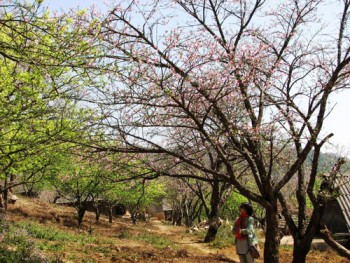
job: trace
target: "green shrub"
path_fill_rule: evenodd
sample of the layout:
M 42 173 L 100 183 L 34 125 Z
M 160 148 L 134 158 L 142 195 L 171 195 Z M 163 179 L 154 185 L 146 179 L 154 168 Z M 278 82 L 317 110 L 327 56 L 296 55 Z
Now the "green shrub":
M 233 246 L 233 236 L 232 232 L 231 227 L 230 225 L 222 225 L 218 230 L 215 240 L 213 242 L 209 243 L 209 246 L 219 249 L 222 248 Z M 201 240 L 204 240 L 205 236 L 206 236 L 207 232 L 206 230 L 201 230 L 199 231 L 193 232 L 194 235 Z
M 222 225 L 219 229 L 215 239 L 215 241 L 211 242 L 210 245 L 211 246 L 215 248 L 222 248 L 229 247 L 234 245 L 233 240 L 233 236 L 231 228 L 231 226 L 227 225 Z
M 39 263 L 44 262 L 45 259 L 39 252 L 35 247 L 34 243 L 32 242 L 31 238 L 26 230 L 10 226 L 7 230 L 4 236 L 3 242 L 1 242 L 0 251 L 0 262 L 3 263 L 11 262 L 12 263 Z

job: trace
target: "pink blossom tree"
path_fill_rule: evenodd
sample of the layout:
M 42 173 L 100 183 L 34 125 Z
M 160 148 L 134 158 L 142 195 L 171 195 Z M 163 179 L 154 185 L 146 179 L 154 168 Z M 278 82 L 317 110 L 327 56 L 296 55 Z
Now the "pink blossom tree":
M 108 140 L 119 140 L 117 147 L 110 146 L 108 150 L 153 154 L 151 166 L 161 174 L 178 174 L 183 164 L 201 172 L 182 175 L 188 178 L 203 179 L 203 174 L 208 174 L 232 185 L 243 195 L 264 207 L 266 211 L 266 233 L 264 257 L 265 262 L 278 262 L 279 232 L 277 226 L 280 207 L 294 238 L 293 262 L 304 262 L 314 236 L 321 228 L 320 223 L 324 207 L 319 201 L 315 182 L 318 177 L 318 160 L 322 147 L 333 134 L 323 134 L 322 129 L 325 117 L 329 111 L 329 98 L 333 92 L 347 87 L 349 83 L 350 46 L 347 25 L 349 14 L 350 0 L 342 1 L 342 13 L 337 32 L 329 36 L 319 27 L 317 8 L 324 3 L 320 0 L 288 0 L 276 5 L 274 9 L 269 8 L 264 0 L 229 1 L 225 0 L 170 0 L 166 1 L 121 1 L 94 32 L 103 43 L 105 73 L 109 73 L 111 84 L 97 91 L 92 99 L 99 105 L 103 119 L 98 124 L 109 135 Z M 283 190 L 292 179 L 297 182 L 298 222 L 293 221 Z M 212 169 L 204 157 L 209 150 L 221 161 L 223 169 Z M 313 207 L 308 222 L 306 204 L 307 196 L 311 200 Z M 306 159 L 312 153 L 312 168 L 307 170 Z

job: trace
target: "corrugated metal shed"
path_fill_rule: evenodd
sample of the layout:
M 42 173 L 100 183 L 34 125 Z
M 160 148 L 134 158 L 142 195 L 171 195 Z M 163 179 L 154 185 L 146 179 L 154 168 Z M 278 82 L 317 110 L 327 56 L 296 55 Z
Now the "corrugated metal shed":
M 348 176 L 340 176 L 335 179 L 335 184 L 334 184 L 337 189 L 339 189 L 339 195 L 336 199 L 340 207 L 345 218 L 348 230 L 350 233 L 350 177 Z

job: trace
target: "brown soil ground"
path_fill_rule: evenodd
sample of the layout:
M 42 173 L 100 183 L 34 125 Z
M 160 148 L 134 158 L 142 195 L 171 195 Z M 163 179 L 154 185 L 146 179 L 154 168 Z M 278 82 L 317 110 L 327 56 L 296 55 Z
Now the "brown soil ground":
M 36 199 L 21 198 L 13 205 L 9 205 L 7 217 L 11 222 L 34 222 L 45 227 L 56 227 L 61 231 L 75 235 L 82 235 L 94 237 L 95 242 L 86 242 L 82 244 L 68 241 L 58 245 L 63 246 L 63 250 L 59 251 L 44 250 L 44 254 L 50 257 L 57 257 L 63 262 L 118 262 L 122 263 L 139 262 L 162 262 L 205 263 L 228 262 L 234 263 L 239 261 L 233 247 L 229 247 L 222 249 L 215 249 L 206 244 L 201 242 L 197 236 L 189 234 L 185 227 L 176 227 L 153 218 L 148 222 L 140 222 L 136 225 L 132 224 L 129 218 L 116 218 L 112 224 L 108 223 L 107 218 L 102 215 L 99 223 L 95 223 L 95 218 L 93 213 L 88 212 L 85 217 L 83 226 L 79 229 L 76 224 L 74 208 L 49 204 Z M 307 262 L 345 263 L 350 261 L 341 258 L 331 251 L 311 251 L 307 258 Z M 291 262 L 292 256 L 292 248 L 288 247 L 280 249 L 280 263 L 286 263 Z M 159 241 L 164 239 L 169 242 L 169 246 L 158 246 Z M 53 241 L 42 240 L 36 239 L 35 242 L 53 243 Z M 262 258 L 255 262 L 263 262 Z

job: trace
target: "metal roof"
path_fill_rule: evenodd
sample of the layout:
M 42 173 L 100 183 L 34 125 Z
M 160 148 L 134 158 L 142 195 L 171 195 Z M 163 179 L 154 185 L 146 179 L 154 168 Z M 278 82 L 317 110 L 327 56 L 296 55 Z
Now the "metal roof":
M 337 176 L 335 180 L 335 187 L 339 189 L 339 195 L 336 199 L 341 209 L 347 224 L 348 231 L 350 231 L 350 177 L 348 176 Z

